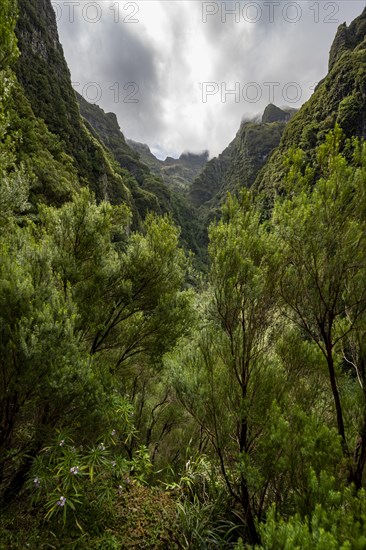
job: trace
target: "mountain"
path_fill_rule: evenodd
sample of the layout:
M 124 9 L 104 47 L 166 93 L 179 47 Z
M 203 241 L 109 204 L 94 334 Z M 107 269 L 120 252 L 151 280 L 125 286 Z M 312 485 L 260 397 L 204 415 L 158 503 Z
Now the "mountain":
M 287 122 L 291 119 L 291 114 L 289 111 L 283 110 L 272 104 L 269 104 L 266 108 L 263 114 L 261 122 L 264 124 L 268 123 L 277 122 Z
M 35 125 L 42 126 L 44 135 L 52 144 L 53 149 L 57 149 L 57 155 L 69 168 L 66 175 L 58 184 L 61 189 L 62 181 L 71 182 L 68 186 L 76 188 L 85 185 L 90 186 L 99 201 L 105 199 L 116 204 L 124 202 L 131 207 L 135 228 L 149 210 L 161 214 L 172 211 L 171 197 L 169 191 L 163 182 L 150 173 L 149 168 L 141 163 L 138 155 L 131 150 L 120 131 L 115 114 L 106 114 L 97 107 L 89 105 L 78 95 L 79 103 L 72 87 L 70 74 L 59 39 L 55 13 L 49 0 L 19 0 L 19 15 L 16 30 L 20 54 L 16 67 L 19 96 L 18 107 L 21 124 L 25 125 L 27 120 L 33 119 Z M 33 191 L 35 199 L 53 203 L 60 203 L 69 197 L 71 190 L 67 188 L 55 202 L 53 197 L 52 178 L 43 166 L 43 170 L 36 170 Z M 39 155 L 27 155 L 38 162 Z M 39 140 L 43 139 L 39 130 Z M 25 149 L 22 143 L 20 150 Z
M 81 95 L 76 94 L 81 114 L 86 125 L 92 135 L 110 152 L 122 171 L 128 171 L 129 177 L 129 186 L 134 204 L 139 212 L 143 214 L 152 209 L 159 214 L 170 213 L 181 230 L 182 243 L 197 254 L 202 253 L 196 239 L 198 219 L 196 211 L 188 201 L 185 195 L 180 189 L 165 183 L 160 175 L 159 171 L 155 171 L 144 161 L 146 155 L 141 158 L 140 153 L 130 147 L 131 142 L 126 140 L 114 113 L 106 113 L 97 105 L 88 103 Z M 155 157 L 151 154 L 154 159 L 159 162 Z
M 127 143 L 118 123 L 115 113 L 106 113 L 98 105 L 87 102 L 81 95 L 76 92 L 76 96 L 81 115 L 89 128 L 96 138 L 100 140 L 108 150 L 112 152 L 114 157 L 121 167 L 127 169 L 135 178 L 139 184 L 143 184 L 145 178 L 150 172 L 147 166 L 143 164 L 140 160 L 139 154 L 133 151 Z
M 139 155 L 132 150 L 128 145 L 118 123 L 115 113 L 106 113 L 97 105 L 88 103 L 82 96 L 76 93 L 76 97 L 84 124 L 94 139 L 103 145 L 113 157 L 119 167 L 128 179 L 128 184 L 132 197 L 133 202 L 136 207 L 138 212 L 143 215 L 149 210 L 162 214 L 172 212 L 171 197 L 170 192 L 161 180 L 157 178 L 150 172 L 149 168 L 140 161 Z
M 278 146 L 287 122 L 291 117 L 291 113 L 270 104 L 264 111 L 261 123 L 247 121 L 242 123 L 234 139 L 222 153 L 209 161 L 192 185 L 189 195 L 192 202 L 196 207 L 203 207 L 207 209 L 214 209 L 219 207 L 225 199 L 228 192 L 236 192 L 241 186 L 251 187 L 254 182 L 259 171 L 264 165 L 272 151 Z
M 190 186 L 206 164 L 209 158 L 209 152 L 205 151 L 198 153 L 186 152 L 182 153 L 178 159 L 168 157 L 163 161 L 156 158 L 152 153 L 148 145 L 133 141 L 128 139 L 128 143 L 141 157 L 141 158 L 151 170 L 155 174 L 161 176 L 165 183 L 170 187 L 178 189 L 185 190 Z
M 140 143 L 129 139 L 127 139 L 127 143 L 134 152 L 139 155 L 140 159 L 144 162 L 154 174 L 159 175 L 161 174 L 161 170 L 162 168 L 163 162 L 154 156 L 147 144 Z
M 353 51 L 357 46 L 363 42 L 366 34 L 366 20 L 365 11 L 359 17 L 352 21 L 348 28 L 345 22 L 339 27 L 331 48 L 329 58 L 329 70 L 332 70 L 336 63 L 346 51 Z
M 113 201 L 128 200 L 128 191 L 123 181 L 113 170 L 110 160 L 101 147 L 92 137 L 82 122 L 72 85 L 69 71 L 58 36 L 55 13 L 49 0 L 18 0 L 19 15 L 16 31 L 20 55 L 16 69 L 16 73 L 35 116 L 45 122 L 49 131 L 58 137 L 63 145 L 65 152 L 73 158 L 80 183 L 90 185 L 99 199 L 106 197 Z
M 278 148 L 273 154 L 258 176 L 254 185 L 256 189 L 269 199 L 276 193 L 281 191 L 281 183 L 285 172 L 284 159 L 291 148 L 301 147 L 307 154 L 310 162 L 316 146 L 323 142 L 327 133 L 338 124 L 347 137 L 356 136 L 366 138 L 366 7 L 362 14 L 351 23 L 348 28 L 344 22 L 339 28 L 330 51 L 329 68 L 328 74 L 318 85 L 312 96 L 293 117 L 287 125 Z
M 228 191 L 235 192 L 242 186 L 251 187 L 268 198 L 280 190 L 285 171 L 284 158 L 292 147 L 300 147 L 307 151 L 310 158 L 316 146 L 324 140 L 325 136 L 337 123 L 347 136 L 366 137 L 366 7 L 362 14 L 351 23 L 349 27 L 344 23 L 339 28 L 330 51 L 329 73 L 318 85 L 310 100 L 298 111 L 286 108 L 281 109 L 271 104 L 267 106 L 263 114 L 261 123 L 243 122 L 234 139 L 221 155 L 209 161 L 192 185 L 189 194 L 192 204 L 205 212 L 208 220 L 214 216 L 225 198 Z
M 75 93 L 58 35 L 55 15 L 50 0 L 19 0 L 19 18 L 16 31 L 21 54 L 16 66 L 17 83 L 14 87 L 12 129 L 14 136 L 19 131 L 22 136 L 16 151 L 17 161 L 24 164 L 31 176 L 31 196 L 34 200 L 58 205 L 69 199 L 75 189 L 87 184 L 94 192 L 98 200 L 106 199 L 113 203 L 125 202 L 131 207 L 136 228 L 147 212 L 169 213 L 182 228 L 182 240 L 196 252 L 206 241 L 206 226 L 219 210 L 228 192 L 236 193 L 242 186 L 251 187 L 268 197 L 281 188 L 284 172 L 284 158 L 292 147 L 302 147 L 311 156 L 317 144 L 321 143 L 327 133 L 337 122 L 347 135 L 366 136 L 366 50 L 365 41 L 366 11 L 348 27 L 344 24 L 340 26 L 330 52 L 329 73 L 319 84 L 310 100 L 295 114 L 291 109 L 268 105 L 259 124 L 249 120 L 242 123 L 235 138 L 219 156 L 208 161 L 208 152 L 197 154 L 185 152 L 178 159 L 168 158 L 164 161 L 155 158 L 148 146 L 126 140 L 113 113 L 106 113 L 96 105 L 91 105 Z
M 207 229 L 209 225 L 220 213 L 221 208 L 226 199 L 228 192 L 236 194 L 240 188 L 244 186 L 250 188 L 253 184 L 258 174 L 275 148 L 279 145 L 282 134 L 288 121 L 293 114 L 293 110 L 284 110 L 272 105 L 268 105 L 264 113 L 261 122 L 246 121 L 242 123 L 234 139 L 220 155 L 208 161 L 199 175 L 195 179 L 190 188 L 188 197 L 193 206 L 198 209 L 200 224 L 197 236 L 198 241 L 203 248 L 207 247 L 208 241 Z

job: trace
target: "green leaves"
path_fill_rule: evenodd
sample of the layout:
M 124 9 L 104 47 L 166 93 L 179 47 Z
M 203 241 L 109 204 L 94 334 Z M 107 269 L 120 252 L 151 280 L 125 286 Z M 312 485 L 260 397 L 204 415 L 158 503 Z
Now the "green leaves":
M 0 28 L 0 71 L 1 71 L 10 66 L 15 60 L 18 53 L 17 46 L 17 42 L 14 31 L 17 17 L 17 4 L 16 0 L 3 0 L 0 10 L 1 23 Z

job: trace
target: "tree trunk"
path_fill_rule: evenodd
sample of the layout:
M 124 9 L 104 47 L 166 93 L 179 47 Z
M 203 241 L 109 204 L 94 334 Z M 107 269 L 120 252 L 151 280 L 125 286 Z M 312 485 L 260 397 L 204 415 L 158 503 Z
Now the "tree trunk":
M 241 483 L 241 494 L 242 504 L 244 511 L 247 530 L 249 542 L 253 545 L 260 544 L 260 539 L 255 523 L 253 515 L 251 503 L 250 502 L 249 493 L 245 479 L 242 476 Z
M 255 523 L 248 488 L 244 475 L 241 475 L 241 483 L 240 487 L 241 497 L 241 502 L 244 510 L 245 520 L 249 542 L 254 545 L 260 543 L 259 535 Z M 240 454 L 247 452 L 248 426 L 246 418 L 241 420 L 239 439 L 239 446 Z M 244 400 L 246 393 L 246 385 L 242 389 L 242 399 Z
M 363 422 L 362 427 L 359 433 L 358 439 L 355 447 L 354 458 L 354 472 L 352 478 L 349 480 L 354 483 L 357 491 L 362 488 L 362 484 L 363 474 L 365 466 L 366 460 L 366 401 L 365 368 L 364 362 L 362 360 L 361 366 L 363 385 Z
M 335 406 L 336 412 L 338 432 L 341 438 L 342 449 L 345 457 L 349 457 L 349 451 L 348 449 L 345 431 L 344 424 L 342 408 L 338 389 L 336 379 L 333 356 L 332 349 L 330 342 L 327 342 L 327 362 L 328 368 L 331 387 Z

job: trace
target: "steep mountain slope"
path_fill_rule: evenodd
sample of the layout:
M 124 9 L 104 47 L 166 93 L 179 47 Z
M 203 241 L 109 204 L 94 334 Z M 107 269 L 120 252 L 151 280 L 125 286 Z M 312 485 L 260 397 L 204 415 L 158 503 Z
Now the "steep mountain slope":
M 329 71 L 333 68 L 336 63 L 346 51 L 352 51 L 364 40 L 366 33 L 366 21 L 365 10 L 361 16 L 352 21 L 348 28 L 345 22 L 339 27 L 330 51 L 329 62 Z
M 142 184 L 145 176 L 150 173 L 148 167 L 141 162 L 138 154 L 131 149 L 126 140 L 119 126 L 115 113 L 105 113 L 98 105 L 89 103 L 81 95 L 76 92 L 76 96 L 82 118 L 89 124 L 89 128 L 94 134 L 113 154 L 120 166 L 127 169 L 135 178 L 139 184 Z
M 184 193 L 174 187 L 163 182 L 162 178 L 141 161 L 139 153 L 131 149 L 120 128 L 115 113 L 106 113 L 97 105 L 88 103 L 83 97 L 77 94 L 81 114 L 91 133 L 98 140 L 110 151 L 122 171 L 128 170 L 129 175 L 129 187 L 131 191 L 133 201 L 140 213 L 145 214 L 149 209 L 161 214 L 171 213 L 174 220 L 181 229 L 181 237 L 184 244 L 196 253 L 200 254 L 200 248 L 196 239 L 198 220 L 197 213 L 187 200 Z
M 209 161 L 204 169 L 194 182 L 190 190 L 190 199 L 195 206 L 210 209 L 219 207 L 229 191 L 236 192 L 241 186 L 251 187 L 259 171 L 263 166 L 271 152 L 278 146 L 287 121 L 291 118 L 291 114 L 273 105 L 269 105 L 264 112 L 262 123 L 248 122 L 243 122 L 234 139 L 221 155 Z
M 106 155 L 101 147 L 90 135 L 81 120 L 74 92 L 72 88 L 70 75 L 58 36 L 55 14 L 49 0 L 19 0 L 19 17 L 16 30 L 19 48 L 21 53 L 15 70 L 36 117 L 43 119 L 50 131 L 59 137 L 63 144 L 66 153 L 73 157 L 81 183 L 90 185 L 99 199 L 108 196 L 111 200 L 127 200 L 128 192 L 122 179 L 115 174 Z
M 194 180 L 201 171 L 208 161 L 209 157 L 209 151 L 204 151 L 203 153 L 197 154 L 189 152 L 185 152 L 177 159 L 168 156 L 163 163 L 161 174 L 165 182 L 170 185 L 180 188 L 186 189 Z
M 148 210 L 160 213 L 171 211 L 167 191 L 162 183 L 156 184 L 153 178 L 149 180 L 147 167 L 142 167 L 126 144 L 122 143 L 121 153 L 125 158 L 114 159 L 113 153 L 120 157 L 120 138 L 118 125 L 111 115 L 109 128 L 114 128 L 109 142 L 105 144 L 98 134 L 92 131 L 91 126 L 83 121 L 71 82 L 70 74 L 59 40 L 55 14 L 50 0 L 19 0 L 19 17 L 16 30 L 20 52 L 20 56 L 16 68 L 17 77 L 36 119 L 42 121 L 58 143 L 64 155 L 67 155 L 73 165 L 79 185 L 88 185 L 95 193 L 98 200 L 106 199 L 113 203 L 127 202 L 133 210 L 135 225 Z M 155 189 L 142 188 L 141 183 L 145 183 L 145 178 Z M 48 185 L 41 181 L 46 197 L 48 193 Z M 117 145 L 113 142 L 118 134 Z M 108 150 L 109 145 L 112 151 Z
M 288 124 L 284 132 L 279 146 L 258 176 L 254 186 L 268 198 L 281 189 L 281 182 L 285 170 L 283 161 L 289 150 L 294 147 L 300 147 L 307 152 L 310 160 L 316 146 L 322 142 L 325 136 L 337 123 L 348 137 L 355 136 L 366 137 L 366 7 L 362 14 L 348 27 L 344 24 L 340 26 L 330 52 L 329 72 L 325 79 L 319 83 L 313 95 Z
M 266 108 L 263 114 L 261 122 L 265 124 L 275 122 L 288 122 L 291 117 L 291 110 L 283 110 L 272 104 L 269 104 Z
M 212 158 L 206 165 L 203 170 L 198 176 L 191 186 L 189 193 L 189 197 L 192 203 L 197 207 L 199 207 L 210 202 L 215 197 L 216 197 L 225 182 L 229 172 L 233 152 L 235 145 L 235 138 L 224 151 L 217 157 Z
M 73 191 L 77 190 L 80 186 L 78 175 L 74 163 L 74 159 L 65 153 L 64 145 L 56 135 L 51 133 L 43 120 L 36 117 L 22 87 L 16 79 L 14 73 L 8 76 L 11 85 L 11 98 L 7 105 L 7 115 L 9 122 L 6 129 L 6 136 L 1 136 L 5 147 L 11 147 L 12 157 L 11 170 L 20 168 L 27 176 L 30 188 L 30 198 L 32 210 L 36 211 L 36 204 L 41 203 L 53 204 L 58 206 L 70 199 Z M 2 170 L 5 168 L 2 161 Z M 0 95 L 4 92 L 0 90 Z
M 154 156 L 147 144 L 140 143 L 130 139 L 127 139 L 127 142 L 131 149 L 137 153 L 144 164 L 146 164 L 149 168 L 154 174 L 160 175 L 163 161 Z
M 273 105 L 269 105 L 264 112 L 261 124 L 251 121 L 243 122 L 233 141 L 229 145 L 219 156 L 212 159 L 207 163 L 190 188 L 188 197 L 193 206 L 198 210 L 200 223 L 197 238 L 201 247 L 207 247 L 208 241 L 207 227 L 215 218 L 220 216 L 220 211 L 229 191 L 234 194 L 243 186 L 250 188 L 253 184 L 259 172 L 274 149 L 279 145 L 281 137 L 287 122 L 293 114 L 292 110 L 283 110 Z
M 209 152 L 205 151 L 201 153 L 197 153 L 185 152 L 177 159 L 168 156 L 164 161 L 157 159 L 152 153 L 148 145 L 131 140 L 127 140 L 130 147 L 138 153 L 143 161 L 151 170 L 155 174 L 161 176 L 164 182 L 170 187 L 182 190 L 186 190 L 199 174 L 208 161 L 209 157 Z

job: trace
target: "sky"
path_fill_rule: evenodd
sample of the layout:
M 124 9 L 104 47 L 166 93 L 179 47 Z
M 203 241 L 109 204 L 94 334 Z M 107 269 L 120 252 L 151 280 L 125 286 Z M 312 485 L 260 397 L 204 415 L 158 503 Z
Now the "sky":
M 209 149 L 211 157 L 220 153 L 235 136 L 242 119 L 260 116 L 268 103 L 284 106 L 299 107 L 310 97 L 315 86 L 327 73 L 329 51 L 339 23 L 349 23 L 360 14 L 366 5 L 366 0 L 314 1 L 261 0 L 250 1 L 150 0 L 123 1 L 55 0 L 53 4 L 57 19 L 60 38 L 71 73 L 74 88 L 92 103 L 96 103 L 106 111 L 116 113 L 121 129 L 126 137 L 149 145 L 153 153 L 160 158 L 177 157 L 184 151 L 198 152 Z

